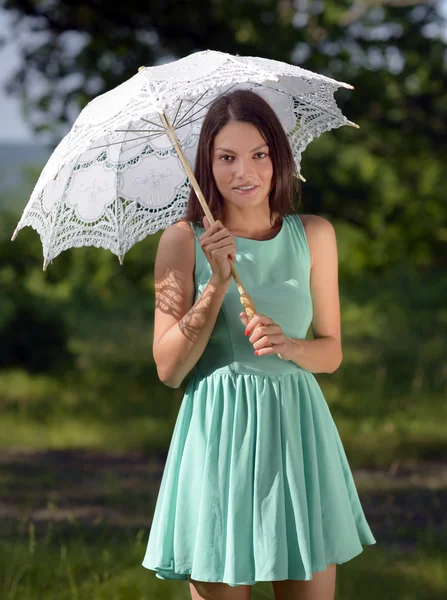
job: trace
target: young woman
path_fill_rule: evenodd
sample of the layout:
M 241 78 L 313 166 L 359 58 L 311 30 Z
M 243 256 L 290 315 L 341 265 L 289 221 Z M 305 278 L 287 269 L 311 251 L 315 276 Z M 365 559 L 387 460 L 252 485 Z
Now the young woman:
M 210 226 L 192 190 L 185 219 L 167 228 L 160 239 L 155 266 L 156 305 L 153 352 L 160 380 L 177 389 L 189 372 L 193 371 L 176 422 L 161 483 L 143 566 L 156 571 L 157 578 L 188 580 L 192 599 L 249 600 L 253 583 L 271 580 L 276 600 L 334 600 L 336 565 L 350 560 L 375 540 L 365 518 L 339 434 L 314 373 L 333 373 L 342 363 L 336 241 L 333 227 L 326 219 L 313 215 L 298 215 L 293 207 L 294 163 L 286 135 L 272 108 L 254 92 L 236 91 L 216 100 L 210 108 L 202 127 L 194 171 L 216 222 Z M 241 308 L 238 291 L 231 276 L 230 261 L 234 262 L 258 312 L 249 323 Z M 305 340 L 310 325 L 315 339 Z

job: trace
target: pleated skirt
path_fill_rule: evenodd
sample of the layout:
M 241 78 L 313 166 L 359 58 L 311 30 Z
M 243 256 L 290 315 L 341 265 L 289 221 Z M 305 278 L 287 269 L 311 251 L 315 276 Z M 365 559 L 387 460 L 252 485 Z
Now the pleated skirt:
M 303 370 L 297 373 L 270 375 L 231 373 L 195 374 L 190 381 L 178 413 L 158 494 L 143 565 L 161 579 L 193 579 L 205 582 L 223 582 L 231 586 L 250 585 L 263 581 L 312 579 L 312 573 L 325 570 L 328 564 L 341 564 L 360 554 L 364 546 L 376 543 L 363 511 L 345 452 L 332 415 L 318 383 L 312 373 Z

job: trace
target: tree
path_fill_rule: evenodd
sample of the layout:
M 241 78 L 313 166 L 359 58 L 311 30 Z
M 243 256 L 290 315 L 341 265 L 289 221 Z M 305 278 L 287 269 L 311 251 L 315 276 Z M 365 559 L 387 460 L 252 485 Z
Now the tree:
M 445 202 L 447 187 L 443 173 L 446 152 L 447 92 L 445 26 L 441 18 L 440 2 L 415 2 L 411 0 L 370 1 L 354 4 L 348 1 L 286 0 L 214 0 L 204 3 L 199 0 L 160 0 L 151 3 L 129 0 L 125 7 L 100 0 L 70 0 L 62 2 L 43 0 L 0 0 L 2 6 L 15 15 L 14 37 L 20 40 L 23 62 L 7 88 L 24 100 L 27 117 L 37 132 L 51 134 L 54 144 L 89 100 L 135 74 L 139 66 L 161 62 L 207 48 L 248 55 L 252 54 L 292 62 L 355 85 L 355 92 L 338 91 L 338 101 L 349 118 L 361 125 L 361 130 L 336 130 L 310 145 L 303 156 L 303 172 L 309 183 L 303 188 L 307 212 L 326 213 L 328 217 L 351 225 L 352 252 L 358 256 L 347 267 L 380 269 L 404 255 L 421 267 L 446 264 L 441 246 L 447 237 Z

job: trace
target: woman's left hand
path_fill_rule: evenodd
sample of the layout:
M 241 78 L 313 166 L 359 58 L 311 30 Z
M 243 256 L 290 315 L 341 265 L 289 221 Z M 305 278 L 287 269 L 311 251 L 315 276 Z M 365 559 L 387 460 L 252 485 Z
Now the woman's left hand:
M 283 360 L 291 360 L 293 344 L 292 339 L 284 335 L 282 328 L 272 319 L 258 312 L 249 322 L 245 312 L 241 312 L 240 317 L 246 328 L 246 335 L 250 335 L 249 340 L 253 345 L 253 347 L 258 356 L 262 356 L 276 354 Z

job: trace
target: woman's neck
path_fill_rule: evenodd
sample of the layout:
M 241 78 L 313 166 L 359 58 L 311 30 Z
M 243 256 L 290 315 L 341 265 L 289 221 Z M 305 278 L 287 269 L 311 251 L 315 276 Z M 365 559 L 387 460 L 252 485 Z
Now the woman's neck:
M 252 222 L 253 228 L 248 228 L 250 222 L 247 218 L 243 224 L 232 223 L 225 220 L 224 225 L 230 232 L 232 234 L 238 237 L 260 240 L 269 239 L 275 236 L 279 229 L 281 229 L 282 221 L 280 214 L 276 213 L 272 213 L 272 219 L 274 223 L 273 227 L 270 220 L 266 223 Z

